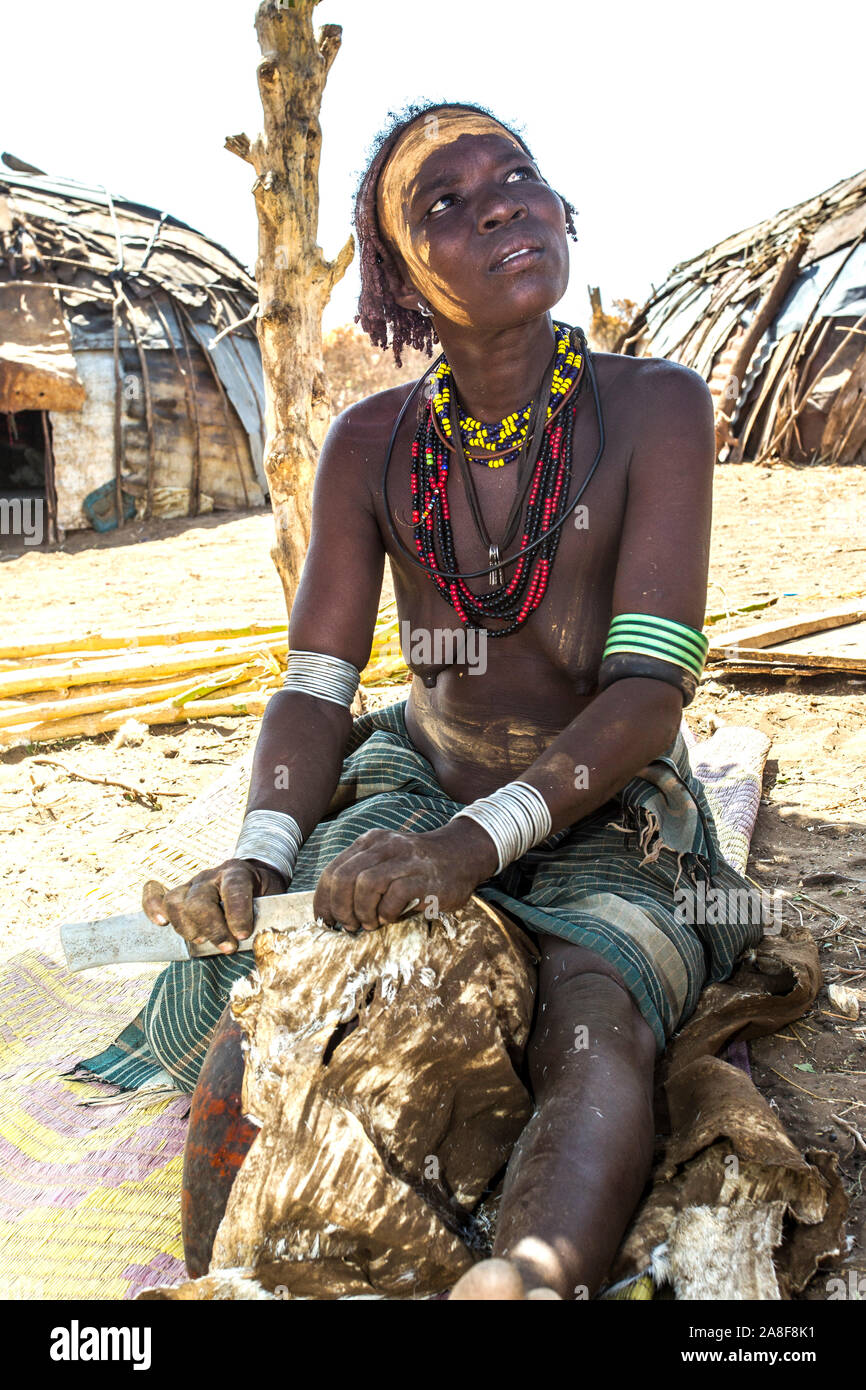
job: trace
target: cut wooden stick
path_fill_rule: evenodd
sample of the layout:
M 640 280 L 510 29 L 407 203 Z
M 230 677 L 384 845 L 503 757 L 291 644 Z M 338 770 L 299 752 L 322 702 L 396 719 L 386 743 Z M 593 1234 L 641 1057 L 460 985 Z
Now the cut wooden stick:
M 856 1146 L 866 1153 L 866 1141 L 860 1131 L 852 1124 L 839 1115 L 834 1113 L 830 1117 L 854 1137 Z
M 756 601 L 715 612 L 707 613 L 704 620 L 704 625 L 709 626 L 734 616 L 762 610 L 774 605 L 778 602 L 778 595 L 762 601 Z
M 748 649 L 743 655 L 757 659 L 762 648 L 776 647 L 785 642 L 807 635 L 855 623 L 866 618 L 866 606 L 861 602 L 840 605 L 794 618 L 782 619 L 777 618 L 737 629 L 714 637 L 708 652 L 708 658 L 729 656 L 735 649 Z
M 76 639 L 50 638 L 13 648 L 0 648 L 0 746 L 112 732 L 132 717 L 147 725 L 238 714 L 261 714 L 269 697 L 281 682 L 288 650 L 285 620 L 232 627 L 168 624 L 133 632 L 95 632 Z M 397 605 L 392 601 L 380 607 L 369 658 L 361 676 L 362 685 L 401 685 L 411 679 L 400 648 Z
M 167 701 L 69 720 L 33 725 L 20 725 L 10 729 L 0 729 L 0 745 L 14 745 L 59 740 L 71 737 L 94 736 L 115 731 L 131 718 L 147 725 L 174 724 L 224 716 L 262 715 L 273 690 L 255 688 L 248 691 L 239 691 L 221 698 L 200 700 L 180 706 Z
M 36 764 L 54 767 L 60 770 L 74 780 L 82 781 L 95 785 L 118 789 L 150 809 L 158 809 L 158 796 L 181 796 L 185 793 L 170 791 L 152 792 L 144 791 L 122 782 L 91 776 L 69 768 L 57 760 L 46 758 L 38 758 L 33 760 Z

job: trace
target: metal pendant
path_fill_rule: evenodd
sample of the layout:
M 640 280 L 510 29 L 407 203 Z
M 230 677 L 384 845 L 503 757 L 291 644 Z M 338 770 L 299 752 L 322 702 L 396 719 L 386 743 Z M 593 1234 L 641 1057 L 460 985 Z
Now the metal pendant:
M 491 545 L 489 548 L 489 558 L 490 568 L 488 577 L 489 587 L 493 588 L 502 586 L 504 582 L 503 572 L 500 565 L 500 555 L 498 545 Z

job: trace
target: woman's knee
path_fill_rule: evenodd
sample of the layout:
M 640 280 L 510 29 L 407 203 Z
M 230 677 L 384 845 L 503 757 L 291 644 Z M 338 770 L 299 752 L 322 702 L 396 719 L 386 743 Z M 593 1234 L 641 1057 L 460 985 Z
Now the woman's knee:
M 539 990 L 539 1006 L 530 1047 L 530 1065 L 534 1078 L 557 1074 L 565 1060 L 579 1067 L 586 1058 L 604 1058 L 631 1068 L 645 1077 L 652 1077 L 657 1051 L 655 1035 L 621 977 L 611 968 L 602 972 L 589 968 L 552 978 L 548 988 Z

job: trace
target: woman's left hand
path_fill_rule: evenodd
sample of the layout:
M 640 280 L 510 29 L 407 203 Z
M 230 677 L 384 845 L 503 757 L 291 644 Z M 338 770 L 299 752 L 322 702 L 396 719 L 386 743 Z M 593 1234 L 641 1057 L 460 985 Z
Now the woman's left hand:
M 431 916 L 463 906 L 477 886 L 496 873 L 498 857 L 492 838 L 475 822 L 462 817 L 457 821 L 430 832 L 408 833 L 384 829 L 369 830 L 327 865 L 320 878 L 314 894 L 314 913 L 330 925 L 339 925 L 350 932 L 375 929 L 402 917 L 413 902 L 417 905 L 410 909 Z

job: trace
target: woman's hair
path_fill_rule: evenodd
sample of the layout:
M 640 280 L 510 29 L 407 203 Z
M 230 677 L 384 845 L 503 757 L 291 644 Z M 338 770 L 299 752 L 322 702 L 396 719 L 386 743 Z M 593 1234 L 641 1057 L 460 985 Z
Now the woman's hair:
M 389 122 L 373 140 L 369 160 L 356 189 L 353 220 L 360 248 L 361 289 L 355 323 L 359 323 L 375 345 L 385 349 L 391 344 L 397 366 L 402 366 L 401 350 L 407 344 L 432 356 L 434 341 L 438 341 L 431 319 L 414 310 L 407 309 L 397 304 L 389 290 L 386 269 L 398 270 L 389 244 L 380 231 L 377 213 L 376 198 L 379 174 L 405 128 L 418 118 L 447 106 L 456 106 L 492 117 L 509 130 L 531 160 L 535 160 L 527 144 L 517 132 L 484 107 L 468 103 L 438 102 L 426 104 L 408 104 L 400 112 L 389 112 Z M 573 206 L 559 193 L 564 210 L 568 235 L 577 240 Z

